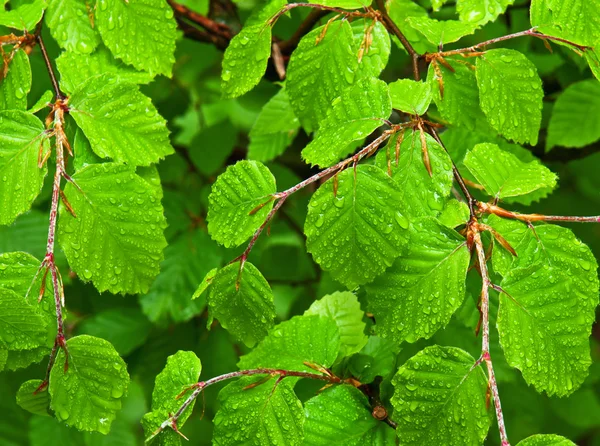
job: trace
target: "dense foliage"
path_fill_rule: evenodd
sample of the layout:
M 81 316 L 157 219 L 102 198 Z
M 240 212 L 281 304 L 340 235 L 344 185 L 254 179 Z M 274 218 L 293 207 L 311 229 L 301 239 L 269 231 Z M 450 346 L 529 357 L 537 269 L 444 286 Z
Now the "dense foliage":
M 196 445 L 510 445 L 600 445 L 600 351 L 595 323 L 599 289 L 595 254 L 600 254 L 600 184 L 600 0 L 375 0 L 323 0 L 305 5 L 277 0 L 4 0 L 0 15 L 2 62 L 0 95 L 0 444 L 4 445 L 179 445 L 186 436 Z

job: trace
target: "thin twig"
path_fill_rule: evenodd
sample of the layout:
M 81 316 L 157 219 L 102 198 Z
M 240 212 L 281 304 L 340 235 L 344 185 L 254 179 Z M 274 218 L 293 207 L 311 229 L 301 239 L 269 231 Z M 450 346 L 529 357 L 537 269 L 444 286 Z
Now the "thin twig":
M 324 17 L 328 15 L 331 11 L 320 9 L 313 9 L 308 15 L 288 40 L 283 41 L 278 44 L 282 53 L 287 54 L 291 53 L 297 46 L 302 37 L 312 30 L 313 27 Z
M 569 222 L 592 223 L 600 223 L 600 216 L 563 216 L 534 214 L 523 214 L 507 210 L 493 204 L 477 202 L 477 208 L 483 213 L 496 215 L 505 218 L 519 220 L 527 223 L 543 221 L 546 222 Z
M 191 10 L 185 6 L 178 3 L 172 0 L 167 1 L 177 16 L 182 17 L 202 27 L 208 31 L 230 41 L 234 34 L 230 28 L 226 25 L 215 21 Z
M 66 96 L 61 91 L 53 68 L 49 58 L 40 32 L 36 33 L 36 40 L 40 47 L 50 78 L 57 99 L 64 100 Z

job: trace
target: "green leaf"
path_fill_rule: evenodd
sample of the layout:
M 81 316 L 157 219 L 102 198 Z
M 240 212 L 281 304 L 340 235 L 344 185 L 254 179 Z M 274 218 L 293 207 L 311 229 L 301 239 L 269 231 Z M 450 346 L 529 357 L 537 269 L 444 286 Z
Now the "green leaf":
M 129 382 L 129 378 L 126 365 L 110 343 L 104 340 L 85 335 L 70 338 L 66 344 L 68 352 L 68 363 L 65 357 L 65 352 L 61 349 L 58 354 L 50 375 L 49 391 L 51 398 L 51 408 L 58 419 L 82 431 L 95 431 L 107 434 L 110 430 L 110 426 L 121 406 L 121 399 L 126 392 Z
M 487 193 L 497 199 L 511 198 L 515 201 L 527 204 L 546 196 L 556 187 L 557 179 L 556 175 L 540 162 L 535 160 L 525 163 L 516 156 L 499 148 L 497 144 L 485 143 L 478 144 L 466 154 L 464 164 L 484 188 Z
M 100 42 L 100 36 L 92 26 L 93 14 L 94 10 L 92 5 L 88 5 L 86 0 L 49 0 L 47 10 L 45 16 L 45 22 L 50 30 L 53 37 L 56 40 L 60 47 L 72 52 L 82 54 L 89 54 L 97 47 Z
M 436 50 L 436 46 L 431 44 L 420 32 L 416 30 L 409 24 L 407 19 L 411 17 L 428 17 L 428 11 L 412 0 L 390 0 L 386 3 L 386 7 L 390 16 L 418 53 L 422 53 Z M 394 39 L 398 47 L 405 51 L 399 40 L 395 37 Z
M 497 17 L 505 12 L 508 6 L 513 4 L 515 0 L 458 0 L 456 7 L 461 21 L 473 23 L 478 26 L 482 26 L 492 21 L 496 20 Z
M 241 272 L 239 262 L 230 264 L 218 271 L 211 284 L 209 291 L 208 302 L 210 315 L 209 326 L 213 318 L 217 318 L 223 327 L 249 347 L 253 346 L 267 335 L 268 330 L 272 327 L 275 316 L 275 307 L 273 301 L 273 295 L 269 285 L 258 269 L 249 262 L 245 263 Z
M 321 122 L 319 131 L 313 141 L 302 150 L 302 157 L 309 163 L 323 167 L 327 167 L 338 161 L 355 147 L 349 146 L 351 142 L 362 140 L 379 127 L 391 112 L 391 103 L 387 85 L 382 81 L 372 78 L 358 80 L 356 84 L 346 90 L 338 100 L 334 101 L 334 105 L 328 113 L 326 118 Z
M 401 136 L 397 133 L 389 141 L 385 151 L 380 151 L 376 158 L 376 165 L 383 170 L 387 170 L 397 184 L 405 204 L 404 208 L 406 215 L 411 217 L 434 216 L 438 215 L 443 208 L 445 202 L 451 191 L 453 179 L 451 159 L 445 150 L 427 133 L 425 137 L 432 174 L 430 177 L 424 163 L 420 135 L 418 131 L 408 130 Z M 396 147 L 399 151 L 399 157 L 396 163 Z
M 524 439 L 517 444 L 517 446 L 576 446 L 575 444 L 566 438 L 558 435 L 550 434 L 537 434 Z
M 36 308 L 28 303 L 24 297 L 8 289 L 0 288 L 0 341 L 7 346 L 8 350 L 27 350 L 42 347 L 47 347 L 48 341 L 47 333 L 48 321 Z
M 222 255 L 218 247 L 204 231 L 197 230 L 193 232 L 187 232 L 171 241 L 165 250 L 165 258 L 161 265 L 161 272 L 153 283 L 148 293 L 139 299 L 143 311 L 150 320 L 157 324 L 165 325 L 170 322 L 180 322 L 187 321 L 202 312 L 206 302 L 202 301 L 193 302 L 191 298 L 198 283 L 202 279 L 208 268 L 221 265 Z
M 369 3 L 367 1 L 359 0 L 319 0 L 314 4 L 325 6 L 346 9 L 357 9 L 369 7 Z
M 485 117 L 479 105 L 479 92 L 474 70 L 466 65 L 450 59 L 445 60 L 452 68 L 454 72 L 441 64 L 437 64 L 439 71 L 437 73 L 433 63 L 429 65 L 427 80 L 431 85 L 433 93 L 433 99 L 441 116 L 451 124 L 462 126 L 472 130 L 481 125 L 481 121 L 485 122 Z M 443 87 L 443 96 L 441 91 Z
M 275 179 L 267 167 L 260 162 L 243 160 L 234 165 L 230 165 L 225 172 L 218 177 L 211 190 L 207 220 L 209 233 L 213 239 L 227 247 L 239 246 L 247 240 L 262 225 L 273 206 L 273 196 L 276 192 Z
M 458 446 L 483 444 L 491 423 L 491 413 L 486 407 L 487 379 L 480 365 L 475 367 L 475 359 L 463 350 L 453 347 L 430 346 L 426 348 L 408 360 L 398 371 L 393 380 L 395 391 L 391 401 L 394 408 L 394 418 L 398 424 L 396 432 L 404 445 L 439 445 Z
M 443 210 L 438 219 L 440 223 L 449 228 L 454 228 L 458 226 L 466 223 L 469 219 L 469 209 L 466 203 L 459 201 L 455 199 L 450 199 L 446 204 Z
M 119 354 L 124 356 L 130 353 L 137 347 L 143 344 L 150 332 L 151 325 L 148 320 L 138 308 L 115 308 L 93 314 L 91 317 L 83 320 L 78 328 L 78 333 L 82 334 L 86 334 L 107 340 L 113 345 Z
M 148 71 L 151 75 L 162 74 L 170 77 L 174 59 L 175 41 L 177 36 L 176 27 L 173 11 L 168 3 L 163 0 L 139 0 L 128 2 L 121 0 L 99 0 L 96 9 L 95 17 L 98 30 L 105 44 L 116 57 L 140 70 Z
M 348 356 L 361 350 L 367 342 L 367 337 L 364 333 L 366 324 L 362 321 L 364 313 L 361 309 L 357 297 L 352 293 L 346 291 L 344 292 L 337 292 L 327 295 L 313 303 L 308 310 L 305 311 L 304 315 L 319 315 L 331 318 L 336 322 L 340 333 L 341 345 L 339 355 L 339 359 Z
M 87 137 L 94 152 L 102 158 L 111 158 L 115 161 L 127 163 L 133 166 L 147 166 L 174 152 L 170 144 L 165 121 L 157 112 L 150 99 L 141 93 L 136 85 L 123 82 L 109 74 L 94 76 L 78 86 L 77 90 L 69 97 L 70 113 Z
M 403 214 L 405 207 L 399 186 L 380 169 L 369 165 L 360 165 L 355 169 L 347 169 L 323 184 L 311 198 L 304 228 L 307 239 L 307 249 L 323 270 L 329 271 L 334 278 L 350 289 L 368 283 L 390 266 L 406 245 L 409 221 Z M 337 193 L 333 190 L 337 181 Z
M 16 397 L 17 404 L 23 409 L 34 414 L 45 416 L 50 416 L 49 410 L 50 400 L 49 394 L 47 389 L 35 393 L 38 388 L 42 385 L 43 381 L 39 379 L 35 379 L 24 382 L 18 390 Z
M 325 367 L 333 365 L 338 355 L 341 345 L 339 330 L 334 320 L 330 318 L 317 315 L 307 315 L 305 316 L 297 316 L 274 327 L 263 341 L 248 354 L 241 357 L 238 365 L 240 369 L 250 369 L 264 367 L 279 368 L 289 370 L 294 370 L 314 373 L 314 369 L 305 365 L 306 362 Z
M 593 74 L 597 80 L 600 80 L 600 54 L 597 48 L 591 48 L 583 51 L 583 56 L 586 60 Z
M 169 356 L 165 367 L 156 377 L 154 389 L 152 393 L 152 412 L 145 414 L 142 419 L 142 423 L 146 437 L 149 438 L 160 426 L 166 420 L 179 409 L 184 400 L 180 399 L 180 395 L 188 396 L 184 392 L 197 383 L 202 369 L 201 363 L 195 353 L 187 351 L 178 351 L 176 354 Z M 179 444 L 178 435 L 169 429 L 159 434 L 159 443 L 164 445 Z M 186 410 L 182 412 L 177 421 L 178 428 L 182 427 L 192 413 L 196 401 L 192 401 Z
M 194 300 L 202 296 L 204 293 L 210 286 L 219 269 L 220 268 L 212 268 L 205 276 L 198 286 L 198 287 L 192 296 Z
M 34 363 L 37 363 L 50 354 L 52 344 L 39 347 L 34 347 L 26 350 L 10 351 L 8 353 L 4 370 L 13 371 L 27 367 Z
M 271 28 L 269 24 L 263 23 L 257 23 L 243 28 L 241 32 L 233 38 L 226 49 L 223 61 L 223 70 L 221 76 L 221 87 L 224 97 L 233 98 L 243 95 L 255 87 L 264 75 L 271 52 Z
M 354 446 L 375 444 L 369 441 L 371 436 L 381 422 L 373 417 L 368 400 L 362 392 L 354 387 L 347 385 L 339 385 L 328 389 L 307 401 L 305 405 L 306 420 L 305 427 L 305 446 L 324 446 L 333 445 Z M 392 434 L 390 438 L 394 439 L 395 435 L 393 430 L 389 429 Z
M 109 291 L 113 293 L 135 293 L 146 292 L 159 271 L 159 267 L 166 242 L 163 232 L 166 225 L 161 205 L 150 185 L 135 173 L 130 167 L 111 163 L 87 165 L 72 177 L 77 187 L 70 183 L 65 187 L 65 194 L 75 213 L 76 219 L 61 203 L 58 233 L 58 239 L 72 269 L 85 281 L 92 281 L 99 291 Z
M 54 93 L 50 90 L 46 90 L 40 97 L 36 103 L 31 106 L 27 111 L 34 114 L 47 107 L 49 103 L 53 102 Z
M 138 84 L 146 84 L 152 81 L 153 77 L 148 73 L 143 71 L 139 71 L 114 58 L 108 49 L 102 46 L 91 54 L 79 54 L 74 52 L 68 51 L 63 52 L 56 60 L 57 67 L 60 73 L 60 85 L 62 90 L 67 93 L 75 92 L 80 85 L 90 78 L 99 75 L 106 74 L 120 82 L 126 82 Z
M 476 68 L 476 76 L 480 94 L 480 105 L 492 127 L 508 139 L 521 143 L 529 142 L 533 145 L 537 144 L 541 120 L 541 114 L 543 94 L 541 81 L 533 64 L 521 53 L 515 50 L 505 49 L 496 49 L 487 51 L 477 59 Z
M 600 139 L 600 83 L 594 78 L 572 84 L 561 93 L 554 105 L 548 128 L 548 135 L 546 145 L 546 151 L 555 146 L 572 147 L 579 148 L 595 142 Z
M 390 35 L 383 24 L 380 22 L 367 19 L 359 19 L 351 22 L 351 25 L 354 37 L 354 44 L 358 57 L 358 72 L 361 77 L 378 77 L 387 65 L 391 50 L 391 44 Z
M 505 357 L 511 366 L 520 369 L 526 381 L 540 392 L 544 391 L 549 395 L 565 396 L 570 394 L 579 387 L 587 375 L 590 363 L 589 336 L 594 318 L 594 310 L 598 302 L 598 292 L 597 263 L 589 248 L 577 239 L 569 229 L 553 225 L 537 226 L 534 234 L 523 223 L 521 234 L 514 230 L 509 233 L 498 229 L 501 235 L 505 236 L 519 255 L 512 263 L 500 285 L 506 293 L 500 294 L 500 305 L 497 324 Z M 514 239 L 521 236 L 521 242 Z
M 248 158 L 263 162 L 268 162 L 282 154 L 285 150 L 292 142 L 297 133 L 300 126 L 299 121 L 293 113 L 286 89 L 282 87 L 277 94 L 273 96 L 261 110 L 249 134 L 250 142 L 248 149 Z
M 47 0 L 34 0 L 28 3 L 22 2 L 17 6 L 10 10 L 5 10 L 5 5 L 6 1 L 3 1 L 3 6 L 0 7 L 0 25 L 5 26 L 23 31 L 25 30 L 30 31 L 34 29 L 37 24 L 42 18 L 47 4 Z
M 392 102 L 392 107 L 410 114 L 422 115 L 426 113 L 432 98 L 431 86 L 427 83 L 415 81 L 408 79 L 401 79 L 389 84 L 389 89 Z
M 276 377 L 256 386 L 263 378 L 251 377 L 244 377 L 228 385 L 219 392 L 219 409 L 216 414 L 214 420 L 213 444 L 225 446 L 249 445 L 262 446 L 297 446 L 303 444 L 304 428 L 304 413 L 301 402 L 296 396 L 291 385 L 287 381 L 279 382 Z M 248 389 L 248 385 L 256 385 Z
M 360 352 L 352 356 L 349 360 L 348 367 L 354 377 L 364 384 L 373 382 L 377 376 L 385 378 L 395 371 L 396 359 L 399 349 L 396 343 L 384 338 L 374 336 L 370 336 L 367 343 Z
M 377 322 L 377 333 L 385 337 L 389 337 L 399 342 L 403 341 L 414 342 L 420 338 L 429 338 L 440 328 L 444 327 L 464 300 L 466 275 L 469 262 L 469 253 L 464 239 L 454 231 L 443 226 L 432 219 L 424 219 L 414 224 L 410 232 L 411 236 L 408 253 L 401 255 L 386 273 L 367 286 L 368 304 L 369 311 L 373 313 Z
M 34 200 L 40 192 L 47 172 L 46 166 L 38 167 L 38 157 L 41 151 L 49 150 L 48 140 L 44 135 L 44 126 L 38 118 L 31 114 L 19 111 L 2 111 L 0 117 L 0 225 L 11 224 L 19 214 L 29 210 Z
M 565 39 L 582 45 L 593 46 L 597 45 L 600 40 L 600 0 L 533 0 L 531 8 L 531 25 L 538 27 L 541 32 Z
M 8 66 L 8 70 L 5 77 L 0 78 L 0 110 L 27 110 L 27 96 L 30 91 L 32 83 L 32 77 L 30 63 L 27 53 L 23 50 L 18 49 L 14 51 L 13 57 Z
M 413 16 L 405 19 L 414 29 L 420 33 L 431 43 L 437 46 L 458 41 L 466 35 L 473 34 L 477 26 L 472 23 L 453 20 L 446 20 L 440 21 L 424 16 Z
M 293 110 L 304 127 L 309 130 L 315 130 L 321 121 L 326 117 L 332 102 L 336 98 L 348 87 L 354 83 L 358 64 L 357 55 L 354 50 L 353 44 L 352 29 L 347 20 L 332 22 L 325 31 L 324 25 L 315 29 L 303 37 L 291 57 L 288 65 L 286 87 Z

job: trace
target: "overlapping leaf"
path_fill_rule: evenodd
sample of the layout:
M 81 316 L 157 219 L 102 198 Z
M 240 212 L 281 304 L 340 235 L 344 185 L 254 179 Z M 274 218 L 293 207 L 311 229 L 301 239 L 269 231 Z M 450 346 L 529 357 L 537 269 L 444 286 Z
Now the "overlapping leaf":
M 352 356 L 348 362 L 348 367 L 354 377 L 364 384 L 372 382 L 379 376 L 386 379 L 395 369 L 396 359 L 399 349 L 397 343 L 388 339 L 375 336 L 369 336 L 367 343 L 360 352 Z
M 44 137 L 44 126 L 38 118 L 31 114 L 19 111 L 5 111 L 0 113 L 0 224 L 5 225 L 12 223 L 18 215 L 28 210 L 40 191 L 47 172 L 46 166 L 38 167 L 38 160 L 40 153 L 45 153 L 49 148 L 48 140 Z
M 150 99 L 141 93 L 135 84 L 121 82 L 110 73 L 90 78 L 79 86 L 69 99 L 70 113 L 87 137 L 94 152 L 102 158 L 111 158 L 115 161 L 127 163 L 133 166 L 147 166 L 174 152 L 169 140 L 165 121 L 157 112 Z
M 548 128 L 548 136 L 546 144 L 547 150 L 557 145 L 559 146 L 579 148 L 595 142 L 600 139 L 600 84 L 595 78 L 575 83 L 566 88 L 558 98 L 554 106 Z
M 125 2 L 121 0 L 99 0 L 96 7 L 95 19 L 98 30 L 105 44 L 115 56 L 138 69 L 147 71 L 153 75 L 160 74 L 170 76 L 174 59 L 176 32 L 176 24 L 171 6 L 163 0 L 138 0 L 131 2 Z
M 209 289 L 208 303 L 211 321 L 213 317 L 219 320 L 220 324 L 238 339 L 244 342 L 247 346 L 252 347 L 266 336 L 268 330 L 272 327 L 275 316 L 275 307 L 273 301 L 273 296 L 270 286 L 260 272 L 253 264 L 246 262 L 241 273 L 239 261 L 226 266 L 217 272 Z
M 18 294 L 14 291 L 4 288 L 0 288 L 0 340 L 4 346 L 9 350 L 29 350 L 42 347 L 48 344 L 47 330 L 48 324 L 48 320 L 34 306 L 29 304 L 22 295 Z
M 315 138 L 302 152 L 302 157 L 309 163 L 323 167 L 328 167 L 346 155 L 353 149 L 352 142 L 360 140 L 366 137 L 382 124 L 391 112 L 391 103 L 387 85 L 382 81 L 372 78 L 358 80 L 356 84 L 346 90 L 336 102 L 328 113 L 326 118 L 321 122 L 320 128 Z
M 526 162 L 521 161 L 517 156 L 502 150 L 496 144 L 486 143 L 476 144 L 465 156 L 464 163 L 480 184 L 484 186 L 486 192 L 496 198 L 503 199 L 509 198 L 522 203 L 527 204 L 546 196 L 555 188 L 557 180 L 556 175 L 537 160 Z
M 96 30 L 92 27 L 93 13 L 93 5 L 89 4 L 84 0 L 49 0 L 47 10 L 45 16 L 45 22 L 50 30 L 53 37 L 61 47 L 69 51 L 81 54 L 88 54 L 92 52 L 100 42 L 100 36 Z
M 538 434 L 529 437 L 519 442 L 516 446 L 575 446 L 575 443 L 562 436 L 551 434 Z
M 520 52 L 507 49 L 496 49 L 488 51 L 477 59 L 476 77 L 480 95 L 480 105 L 492 127 L 508 139 L 521 143 L 529 142 L 533 145 L 537 144 L 541 120 L 541 113 L 543 93 L 541 82 L 534 65 Z
M 392 101 L 393 108 L 412 114 L 421 115 L 425 114 L 432 99 L 432 93 L 430 85 L 427 83 L 419 82 L 408 79 L 401 79 L 389 84 L 389 90 Z
M 15 51 L 9 64 L 6 74 L 0 81 L 0 110 L 26 110 L 27 106 L 27 96 L 31 88 L 32 82 L 32 77 L 30 63 L 27 53 L 21 49 Z M 3 64 L 7 64 L 6 59 Z
M 399 369 L 393 380 L 395 391 L 391 401 L 395 409 L 394 418 L 398 422 L 397 433 L 403 445 L 440 445 L 457 446 L 482 444 L 487 434 L 491 421 L 491 413 L 486 406 L 487 380 L 481 366 L 474 367 L 475 359 L 461 349 L 450 347 L 431 346 L 426 348 L 410 359 Z
M 479 26 L 482 26 L 491 21 L 494 21 L 499 15 L 504 13 L 509 5 L 513 4 L 515 0 L 457 0 L 456 8 L 461 21 L 473 23 Z
M 387 65 L 391 49 L 391 44 L 390 35 L 383 24 L 379 21 L 375 21 L 367 19 L 359 19 L 351 22 L 354 39 L 354 44 L 358 57 L 358 72 L 361 77 L 378 77 Z
M 305 233 L 307 237 L 307 248 L 321 268 L 331 273 L 333 277 L 350 289 L 369 282 L 391 265 L 393 261 L 402 251 L 406 245 L 409 222 L 404 213 L 406 208 L 399 186 L 380 169 L 374 166 L 361 165 L 354 169 L 347 169 L 328 181 L 320 187 L 310 200 L 305 226 Z
M 49 392 L 46 390 L 36 392 L 42 384 L 42 380 L 38 379 L 33 379 L 23 383 L 19 389 L 16 396 L 17 404 L 26 411 L 39 415 L 46 416 L 50 416 L 49 408 L 50 402 Z
M 262 377 L 245 377 L 226 386 L 219 394 L 219 400 L 220 406 L 214 419 L 213 444 L 228 446 L 236 446 L 242 444 L 258 446 L 298 446 L 303 444 L 304 424 L 304 413 L 301 402 L 296 396 L 291 385 L 286 381 L 279 382 L 275 377 L 261 384 Z
M 476 28 L 475 24 L 468 22 L 452 20 L 446 20 L 440 21 L 424 16 L 407 17 L 407 22 L 417 31 L 423 35 L 428 41 L 436 46 L 454 42 L 469 34 L 473 34 Z
M 0 7 L 0 25 L 17 29 L 21 31 L 25 30 L 30 31 L 34 29 L 37 24 L 42 18 L 47 4 L 47 0 L 34 0 L 30 2 L 22 2 L 15 7 L 9 10 L 5 10 L 4 1 L 2 7 Z
M 62 205 L 60 211 L 58 238 L 72 269 L 85 281 L 92 281 L 99 291 L 109 290 L 114 293 L 135 293 L 146 292 L 159 271 L 159 266 L 163 256 L 162 252 L 167 243 L 162 232 L 166 225 L 161 204 L 152 187 L 128 166 L 106 163 L 86 166 L 72 177 L 77 186 L 71 184 L 66 185 L 65 192 L 76 218 Z
M 369 311 L 375 315 L 378 334 L 395 340 L 413 342 L 421 338 L 429 338 L 440 328 L 446 325 L 453 314 L 463 302 L 465 294 L 465 281 L 469 260 L 469 253 L 464 240 L 456 232 L 441 225 L 432 219 L 423 219 L 412 226 L 410 233 L 409 251 L 398 258 L 390 269 L 367 287 Z
M 228 167 L 226 171 L 218 177 L 212 188 L 209 198 L 208 223 L 208 229 L 212 238 L 227 247 L 237 246 L 245 242 L 265 220 L 273 206 L 272 196 L 276 191 L 275 179 L 267 167 L 257 161 L 242 161 Z
M 596 0 L 533 0 L 531 7 L 531 22 L 532 26 L 537 26 L 541 32 L 569 40 L 582 45 L 593 46 L 597 45 L 600 40 L 600 1 Z
M 446 152 L 428 133 L 425 138 L 432 175 L 430 176 L 424 163 L 420 136 L 419 132 L 407 131 L 402 136 L 394 135 L 390 140 L 385 150 L 380 151 L 376 158 L 376 165 L 382 169 L 388 171 L 397 184 L 402 195 L 406 214 L 411 217 L 435 216 L 439 214 L 451 191 L 453 181 L 451 160 Z M 399 146 L 398 138 L 402 138 Z
M 338 355 L 341 344 L 339 330 L 334 320 L 328 317 L 316 315 L 306 315 L 304 316 L 297 316 L 274 327 L 266 338 L 253 350 L 249 354 L 242 356 L 238 364 L 241 369 L 247 369 L 269 367 L 310 372 L 315 370 L 307 366 L 306 362 L 325 367 L 332 366 Z
M 80 430 L 100 432 L 106 434 L 110 431 L 111 424 L 121 407 L 121 399 L 126 394 L 129 382 L 126 364 L 119 356 L 112 345 L 103 339 L 84 335 L 71 338 L 67 341 L 68 357 L 68 368 L 65 364 L 67 359 L 63 350 L 59 351 L 50 375 L 49 391 L 51 398 L 51 408 L 58 419 Z

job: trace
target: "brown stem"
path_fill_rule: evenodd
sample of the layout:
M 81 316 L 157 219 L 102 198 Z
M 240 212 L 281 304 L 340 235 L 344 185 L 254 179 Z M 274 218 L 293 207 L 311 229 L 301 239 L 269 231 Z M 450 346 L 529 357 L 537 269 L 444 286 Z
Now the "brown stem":
M 592 223 L 600 223 L 600 216 L 560 216 L 536 214 L 523 214 L 507 210 L 496 205 L 482 202 L 477 202 L 477 209 L 483 213 L 496 215 L 505 218 L 519 220 L 527 223 L 543 221 L 546 222 L 569 222 Z
M 391 18 L 387 12 L 385 4 L 385 0 L 377 0 L 376 3 L 379 10 L 385 26 L 389 31 L 397 37 L 412 59 L 413 74 L 416 81 L 420 80 L 420 74 L 418 65 L 418 61 L 420 56 L 415 50 L 399 28 Z
M 324 17 L 330 13 L 330 11 L 319 9 L 313 9 L 308 15 L 288 40 L 283 41 L 278 44 L 282 53 L 287 54 L 291 53 L 297 46 L 302 37 L 312 30 L 313 27 Z
M 57 99 L 64 100 L 66 96 L 61 91 L 53 68 L 47 53 L 41 34 L 41 32 L 37 32 L 36 36 L 36 40 L 40 47 L 50 78 L 55 94 Z
M 208 31 L 230 41 L 233 36 L 233 33 L 227 25 L 219 23 L 192 10 L 183 5 L 179 4 L 172 0 L 167 0 L 170 6 L 178 17 L 182 17 L 202 27 Z

